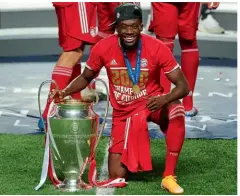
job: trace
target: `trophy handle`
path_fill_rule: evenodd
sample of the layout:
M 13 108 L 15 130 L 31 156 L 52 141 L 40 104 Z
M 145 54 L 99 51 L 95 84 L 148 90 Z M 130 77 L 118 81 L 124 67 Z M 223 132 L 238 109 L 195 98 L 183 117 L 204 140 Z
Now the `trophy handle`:
M 100 82 L 105 82 L 100 79 L 96 78 L 94 79 L 90 82 L 89 87 L 90 91 L 96 96 L 96 100 L 97 101 L 93 102 L 93 106 L 94 105 L 98 104 L 99 100 L 99 97 L 96 91 L 96 89 L 95 91 L 92 87 L 92 84 L 96 83 L 97 80 L 101 81 L 100 80 L 102 81 Z
M 43 82 L 42 82 L 39 87 L 38 94 L 38 100 L 39 112 L 41 120 L 42 120 L 43 126 L 45 133 L 47 132 L 46 129 L 47 129 L 44 123 L 44 120 L 42 115 L 41 106 L 40 100 L 41 90 L 44 85 L 48 83 L 54 83 L 56 85 L 56 89 L 58 92 L 59 88 L 56 82 L 57 81 L 51 80 L 47 80 Z
M 105 111 L 104 119 L 98 135 L 95 145 L 93 149 L 93 152 L 95 152 L 95 151 L 100 139 L 105 126 L 106 120 L 108 115 L 109 103 L 109 93 L 107 84 L 101 79 L 100 78 L 96 78 L 92 80 L 89 86 L 90 86 L 90 88 L 91 92 L 92 92 L 96 95 L 97 99 L 95 103 L 93 104 L 96 105 L 98 103 L 99 99 L 99 97 L 95 90 L 93 90 L 91 86 L 92 84 L 97 82 L 98 81 L 102 83 L 105 87 L 106 88 L 107 100 Z

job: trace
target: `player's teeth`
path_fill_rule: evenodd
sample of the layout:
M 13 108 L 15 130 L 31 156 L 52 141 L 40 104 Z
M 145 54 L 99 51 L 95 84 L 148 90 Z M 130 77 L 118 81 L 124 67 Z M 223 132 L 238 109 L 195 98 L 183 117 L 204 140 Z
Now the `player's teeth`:
M 129 41 L 133 41 L 133 38 L 125 38 Z

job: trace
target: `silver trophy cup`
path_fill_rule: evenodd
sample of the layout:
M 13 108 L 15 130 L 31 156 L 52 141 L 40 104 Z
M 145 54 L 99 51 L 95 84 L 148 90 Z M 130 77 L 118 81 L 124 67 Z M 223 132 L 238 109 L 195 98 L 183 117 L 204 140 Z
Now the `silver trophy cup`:
M 50 145 L 51 158 L 53 159 L 53 163 L 59 165 L 61 169 L 61 172 L 64 176 L 64 180 L 55 187 L 63 191 L 74 192 L 83 188 L 86 183 L 82 181 L 82 175 L 85 169 L 91 151 L 95 151 L 105 125 L 106 119 L 108 114 L 109 100 L 108 88 L 105 82 L 97 78 L 92 81 L 90 85 L 98 80 L 103 83 L 106 89 L 107 95 L 107 107 L 106 105 L 104 120 L 100 130 L 99 129 L 99 116 L 93 109 L 94 105 L 98 103 L 98 96 L 96 92 L 92 90 L 92 91 L 96 96 L 96 100 L 94 103 L 90 97 L 90 99 L 82 101 L 70 99 L 65 99 L 64 102 L 57 104 L 51 104 L 49 109 L 48 120 L 48 128 L 45 132 L 50 135 Z M 39 89 L 39 96 L 38 96 L 40 117 L 42 118 L 40 102 L 40 93 L 43 85 L 49 82 L 57 82 L 49 80 L 42 83 Z

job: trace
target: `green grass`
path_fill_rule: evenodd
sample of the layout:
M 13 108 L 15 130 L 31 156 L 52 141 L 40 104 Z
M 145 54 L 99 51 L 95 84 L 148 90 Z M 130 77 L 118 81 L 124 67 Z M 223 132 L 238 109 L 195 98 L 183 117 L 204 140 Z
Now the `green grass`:
M 65 195 L 69 194 L 74 195 L 84 194 L 88 194 L 92 195 L 95 194 L 95 188 L 87 191 L 81 191 L 73 193 L 61 192 L 55 189 L 48 179 L 43 186 L 37 191 L 33 189 L 38 185 L 40 179 L 44 149 L 44 135 L 36 135 L 32 136 L 28 135 L 0 135 L 0 177 L 1 181 L 0 186 L 0 194 L 17 195 L 31 194 L 32 195 L 48 195 L 52 194 L 57 195 L 61 194 Z M 99 143 L 96 160 L 99 173 L 102 165 L 105 154 L 105 147 L 107 143 L 108 139 L 104 137 Z
M 181 153 L 176 172 L 178 182 L 185 190 L 184 194 L 189 195 L 230 195 L 237 194 L 237 140 L 202 140 L 198 139 L 196 140 L 186 139 Z M 146 194 L 156 195 L 169 194 L 160 188 L 162 174 L 164 170 L 165 152 L 165 144 L 164 140 L 152 140 L 151 147 L 152 145 L 153 163 L 153 170 L 154 171 L 130 175 L 129 184 L 125 189 L 119 189 L 114 193 L 118 195 L 123 194 L 148 195 Z
M 185 194 L 192 195 L 203 194 L 218 195 L 220 194 L 229 195 L 237 194 L 237 140 L 186 140 L 181 154 L 177 169 L 178 182 L 185 190 Z M 1 181 L 0 186 L 0 194 L 22 195 L 25 194 L 38 195 L 63 194 L 69 194 L 55 189 L 48 179 L 43 187 L 38 191 L 33 190 L 39 182 L 41 171 L 44 148 L 43 147 L 43 135 L 36 135 L 32 136 L 26 135 L 0 135 L 0 177 Z M 129 178 L 129 185 L 122 189 L 115 189 L 114 195 L 130 194 L 135 195 L 157 195 L 166 194 L 168 193 L 160 189 L 161 177 L 164 169 L 165 149 L 165 144 L 164 140 L 152 140 L 153 171 L 145 173 L 131 174 Z M 105 148 L 108 138 L 103 138 L 99 146 L 97 154 L 98 172 L 104 158 Z M 88 191 L 82 191 L 74 193 L 68 193 L 77 195 L 86 194 L 95 194 L 95 189 Z

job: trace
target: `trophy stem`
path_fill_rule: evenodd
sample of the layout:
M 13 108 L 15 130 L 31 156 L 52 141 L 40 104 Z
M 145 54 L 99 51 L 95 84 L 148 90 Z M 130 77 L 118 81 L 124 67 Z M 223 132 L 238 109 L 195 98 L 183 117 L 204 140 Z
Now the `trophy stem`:
M 57 189 L 58 189 L 65 192 L 75 192 L 81 189 L 81 188 L 78 187 L 78 185 L 80 182 L 80 180 L 77 180 L 73 179 L 69 180 L 65 179 L 62 183 L 63 184 L 59 184 L 57 187 Z

